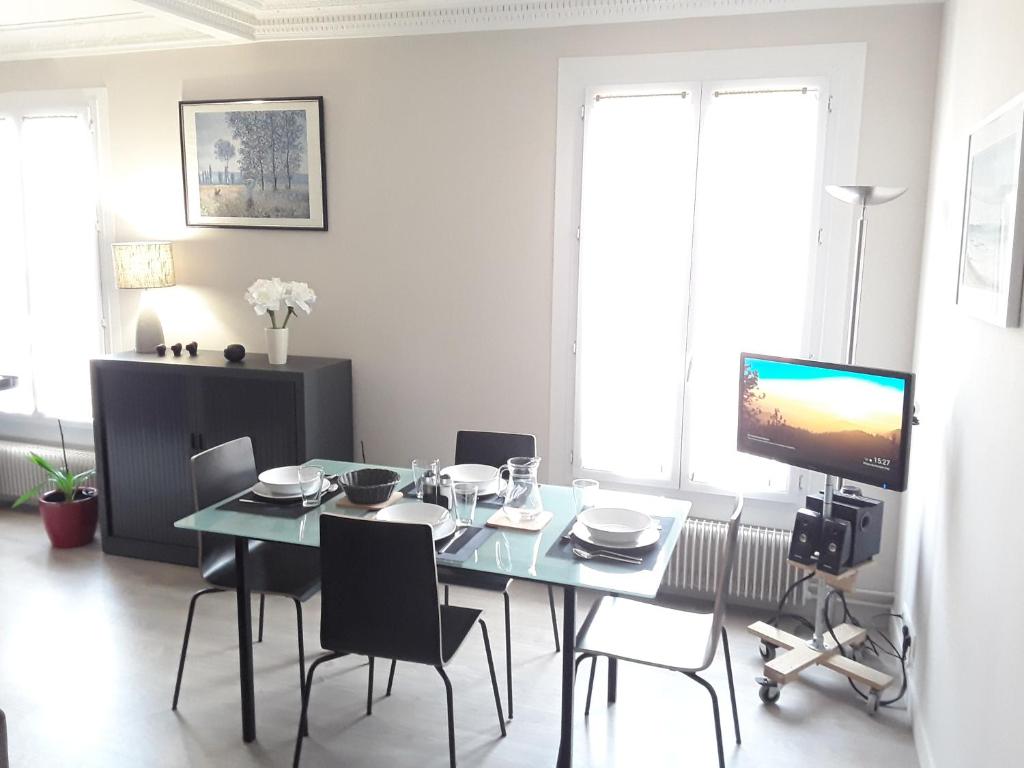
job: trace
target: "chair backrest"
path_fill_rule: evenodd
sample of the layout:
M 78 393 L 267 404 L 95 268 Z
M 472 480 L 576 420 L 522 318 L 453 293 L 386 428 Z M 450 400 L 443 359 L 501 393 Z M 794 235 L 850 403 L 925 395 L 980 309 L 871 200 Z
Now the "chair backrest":
M 497 467 L 501 466 L 513 457 L 536 457 L 536 439 L 534 435 L 523 434 L 461 430 L 457 433 L 455 455 L 455 464 L 480 464 Z
M 255 484 L 258 478 L 251 438 L 246 436 L 211 448 L 193 456 L 191 462 L 194 507 L 197 511 L 244 490 Z M 205 564 L 212 564 L 234 554 L 234 541 L 232 537 L 209 534 L 199 534 L 199 566 L 202 571 Z
M 320 519 L 320 546 L 322 593 L 321 622 L 321 645 L 328 650 L 434 665 L 442 665 L 442 643 L 434 544 L 430 526 L 376 521 L 323 514 Z
M 705 654 L 704 667 L 710 665 L 716 654 L 726 610 L 728 589 L 737 550 L 739 529 L 744 502 L 743 496 L 738 496 L 735 500 L 733 509 L 727 524 L 726 540 L 721 550 L 715 590 L 712 627 Z
M 9 768 L 9 758 L 7 746 L 7 734 L 6 719 L 3 710 L 0 710 L 0 768 Z

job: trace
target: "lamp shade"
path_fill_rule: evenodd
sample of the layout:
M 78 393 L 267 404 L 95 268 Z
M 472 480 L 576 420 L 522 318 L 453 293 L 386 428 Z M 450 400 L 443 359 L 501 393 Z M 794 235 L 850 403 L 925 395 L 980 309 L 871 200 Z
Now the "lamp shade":
M 175 285 L 175 276 L 171 242 L 127 242 L 112 244 L 112 250 L 117 288 L 130 289 L 162 288 Z

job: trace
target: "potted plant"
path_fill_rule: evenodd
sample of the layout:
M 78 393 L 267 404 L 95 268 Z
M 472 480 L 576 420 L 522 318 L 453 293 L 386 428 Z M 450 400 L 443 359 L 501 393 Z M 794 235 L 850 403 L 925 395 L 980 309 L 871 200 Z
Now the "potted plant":
M 63 468 L 58 468 L 34 452 L 30 453 L 30 460 L 44 471 L 46 478 L 16 500 L 15 507 L 38 495 L 38 503 L 45 530 L 54 548 L 69 548 L 82 546 L 92 541 L 96 531 L 98 516 L 97 490 L 83 483 L 96 472 L 92 469 L 73 475 L 69 469 L 62 423 L 58 421 L 63 459 Z M 55 487 L 44 491 L 51 483 Z
M 308 315 L 311 311 L 311 305 L 317 300 L 314 291 L 304 282 L 286 282 L 277 278 L 256 280 L 247 290 L 245 296 L 257 315 L 268 315 L 272 326 L 266 330 L 269 363 L 273 365 L 282 365 L 287 362 L 288 344 L 288 322 L 291 317 L 297 314 L 296 309 L 300 309 Z M 283 309 L 287 310 L 279 325 L 277 314 Z

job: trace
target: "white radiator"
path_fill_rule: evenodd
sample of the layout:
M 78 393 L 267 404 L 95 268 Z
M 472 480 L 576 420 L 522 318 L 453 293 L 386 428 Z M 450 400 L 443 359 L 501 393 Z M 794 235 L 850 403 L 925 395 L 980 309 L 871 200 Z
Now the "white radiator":
M 22 442 L 0 441 L 0 502 L 8 503 L 44 479 L 45 475 L 41 469 L 29 461 L 29 453 L 35 452 L 59 468 L 63 466 L 63 459 L 60 447 L 48 446 Z M 67 449 L 67 456 L 70 470 L 78 473 L 95 467 L 95 457 L 93 451 L 74 449 Z
M 787 562 L 790 531 L 780 529 L 741 525 L 738 538 L 738 549 L 728 590 L 731 603 L 760 607 L 775 606 L 787 588 L 803 574 Z M 707 596 L 714 592 L 727 529 L 726 522 L 688 518 L 662 586 L 663 592 L 689 596 Z M 802 601 L 803 596 L 800 589 L 795 598 Z

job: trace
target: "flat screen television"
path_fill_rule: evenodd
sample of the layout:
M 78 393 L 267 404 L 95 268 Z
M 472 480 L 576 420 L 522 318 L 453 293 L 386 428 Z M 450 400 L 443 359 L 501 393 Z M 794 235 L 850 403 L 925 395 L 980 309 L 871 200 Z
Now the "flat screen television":
M 884 370 L 754 354 L 742 353 L 740 371 L 738 435 L 737 447 L 739 451 L 861 483 L 897 491 L 906 490 L 913 406 L 914 374 Z

